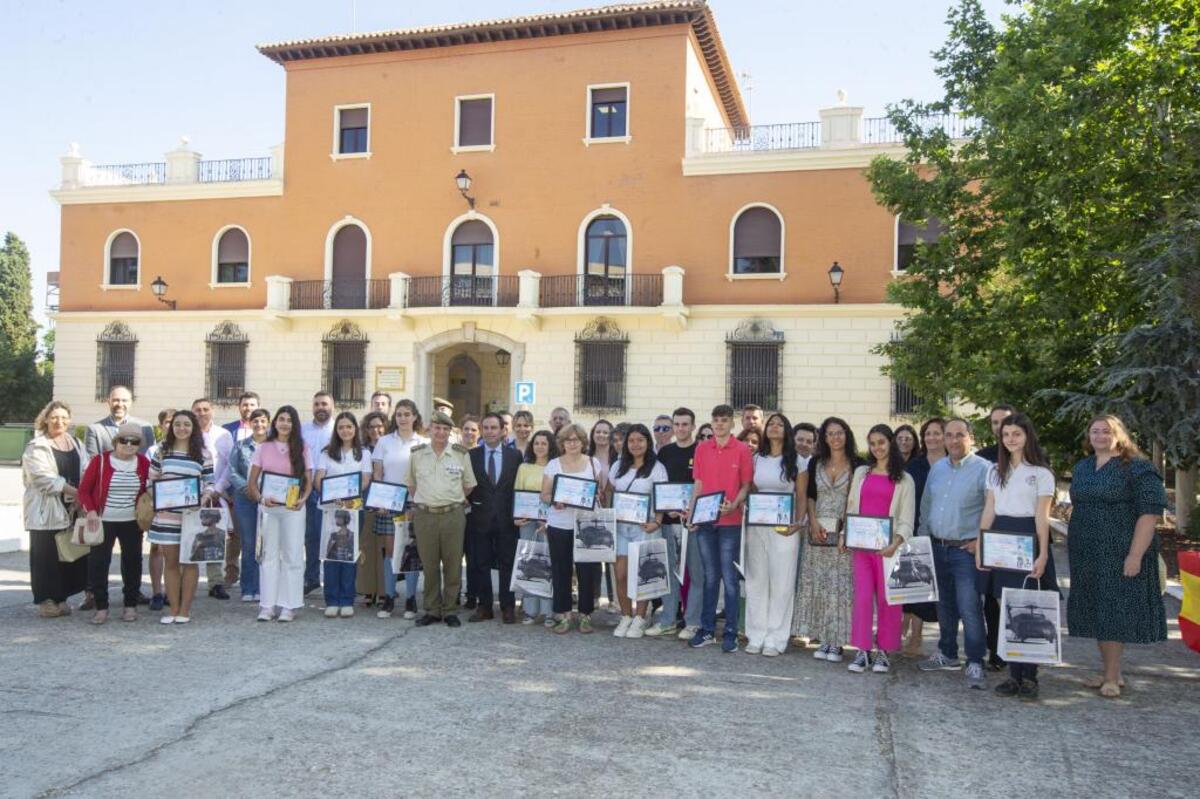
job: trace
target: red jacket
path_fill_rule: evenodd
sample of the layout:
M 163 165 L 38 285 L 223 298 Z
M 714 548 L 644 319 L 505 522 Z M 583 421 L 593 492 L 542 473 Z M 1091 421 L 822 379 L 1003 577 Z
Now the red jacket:
M 109 488 L 114 471 L 110 460 L 112 456 L 112 452 L 104 452 L 102 456 L 91 459 L 81 480 L 78 490 L 79 501 L 84 510 L 103 513 Z M 138 453 L 136 469 L 140 482 L 138 497 L 145 492 L 148 480 L 150 460 L 144 455 Z

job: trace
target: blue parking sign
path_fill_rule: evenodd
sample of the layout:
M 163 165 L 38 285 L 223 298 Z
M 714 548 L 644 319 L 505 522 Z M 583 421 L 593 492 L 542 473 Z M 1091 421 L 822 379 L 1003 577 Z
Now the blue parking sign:
M 535 403 L 536 399 L 536 390 L 534 381 L 516 381 L 514 384 L 514 403 L 519 405 L 522 404 L 531 405 Z

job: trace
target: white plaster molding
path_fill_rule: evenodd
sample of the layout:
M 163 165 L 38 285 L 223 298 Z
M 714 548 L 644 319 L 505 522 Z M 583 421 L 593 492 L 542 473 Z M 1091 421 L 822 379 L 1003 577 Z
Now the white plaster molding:
M 49 191 L 50 196 L 61 205 L 130 203 L 254 197 L 279 196 L 283 194 L 283 180 L 248 181 L 183 184 L 161 184 L 68 188 Z

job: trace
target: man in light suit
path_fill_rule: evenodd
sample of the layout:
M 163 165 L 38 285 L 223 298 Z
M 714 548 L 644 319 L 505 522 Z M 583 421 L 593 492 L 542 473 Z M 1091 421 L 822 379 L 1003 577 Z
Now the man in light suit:
M 505 446 L 503 438 L 503 422 L 498 413 L 489 413 L 480 421 L 482 443 L 470 451 L 469 456 L 477 484 L 469 499 L 471 507 L 466 526 L 466 543 L 471 555 L 468 559 L 468 591 L 478 598 L 477 608 L 468 622 L 479 622 L 494 619 L 491 571 L 494 563 L 499 569 L 499 596 L 502 621 L 506 624 L 515 623 L 515 594 L 510 590 L 511 575 L 516 549 L 517 531 L 513 521 L 514 484 L 517 471 L 523 459 L 514 448 Z

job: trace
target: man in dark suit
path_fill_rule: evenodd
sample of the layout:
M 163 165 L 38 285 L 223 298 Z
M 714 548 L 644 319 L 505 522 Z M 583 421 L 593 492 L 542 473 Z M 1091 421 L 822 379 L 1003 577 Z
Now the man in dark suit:
M 516 550 L 517 532 L 512 518 L 515 477 L 523 458 L 514 448 L 504 446 L 502 420 L 498 414 L 489 413 L 480 421 L 482 443 L 470 451 L 469 456 L 477 483 L 469 498 L 471 508 L 467 518 L 466 535 L 468 552 L 468 589 L 478 597 L 478 606 L 468 622 L 478 622 L 494 619 L 491 573 L 494 564 L 498 565 L 501 614 L 504 624 L 515 623 L 515 595 L 510 589 L 511 573 Z

